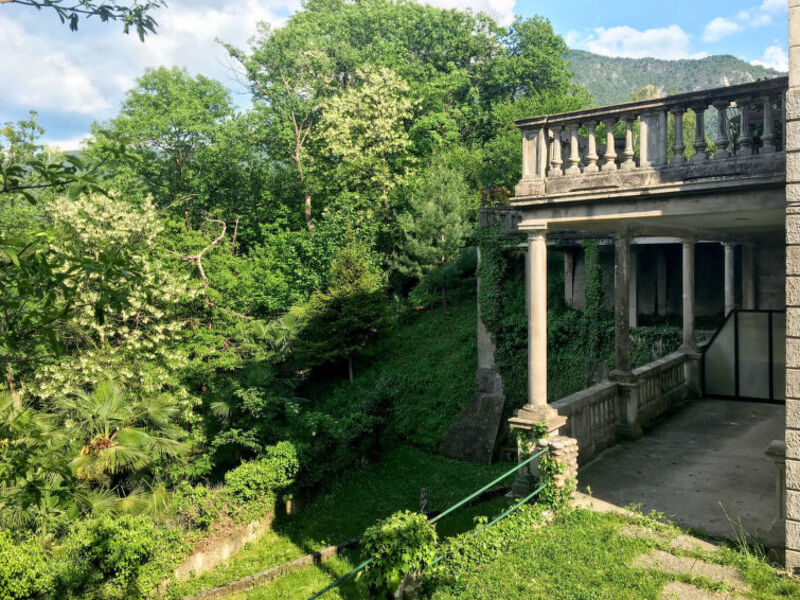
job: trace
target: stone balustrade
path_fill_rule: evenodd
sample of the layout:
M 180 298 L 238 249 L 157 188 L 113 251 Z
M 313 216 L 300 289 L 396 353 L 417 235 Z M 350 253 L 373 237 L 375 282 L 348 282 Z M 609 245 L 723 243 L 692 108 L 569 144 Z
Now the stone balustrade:
M 585 464 L 604 449 L 616 443 L 619 439 L 641 431 L 643 427 L 654 421 L 688 398 L 687 367 L 692 357 L 680 351 L 673 353 L 634 370 L 632 381 L 624 383 L 609 381 L 599 383 L 552 403 L 560 416 L 567 417 L 567 424 L 561 428 L 560 433 L 577 439 L 579 447 L 579 463 Z
M 784 96 L 789 81 L 783 77 L 753 83 L 687 93 L 656 99 L 520 120 L 516 122 L 523 135 L 522 178 L 515 190 L 515 200 L 581 190 L 623 187 L 649 187 L 660 181 L 692 180 L 703 177 L 749 176 L 753 173 L 780 173 L 784 167 Z M 684 143 L 684 114 L 690 110 L 696 115 L 691 152 Z M 716 117 L 712 132 L 706 129 L 706 113 Z M 754 157 L 765 164 L 754 170 L 751 163 Z

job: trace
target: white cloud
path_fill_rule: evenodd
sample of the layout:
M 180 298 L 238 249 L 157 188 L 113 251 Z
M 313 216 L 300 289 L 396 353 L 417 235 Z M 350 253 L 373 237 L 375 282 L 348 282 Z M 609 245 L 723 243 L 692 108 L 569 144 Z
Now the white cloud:
M 462 9 L 469 8 L 475 11 L 481 11 L 486 13 L 493 17 L 500 25 L 507 26 L 513 23 L 516 0 L 421 0 L 432 6 L 449 9 L 454 8 Z
M 775 13 L 784 12 L 788 10 L 787 0 L 763 0 L 759 10 L 766 12 Z
M 751 61 L 751 64 L 757 65 L 785 72 L 788 71 L 789 65 L 787 51 L 783 49 L 780 45 L 776 44 L 766 48 L 761 59 Z
M 74 138 L 59 140 L 47 140 L 47 146 L 53 150 L 64 152 L 68 152 L 80 150 L 84 147 L 84 143 L 89 139 L 89 136 L 79 136 Z
M 704 29 L 703 40 L 707 42 L 716 42 L 728 36 L 739 32 L 743 30 L 742 25 L 722 17 L 717 17 L 708 23 Z
M 48 38 L 28 33 L 19 24 L 4 16 L 0 16 L 0 56 L 5 57 L 0 63 L 0 79 L 3 83 L 0 93 L 0 104 L 20 106 L 40 110 L 54 110 L 80 114 L 91 114 L 108 109 L 108 102 L 102 97 L 90 78 L 81 67 L 74 54 L 68 55 L 64 48 Z
M 675 59 L 697 57 L 690 53 L 690 38 L 677 24 L 666 27 L 643 30 L 638 30 L 628 26 L 620 26 L 608 28 L 595 28 L 592 33 L 580 39 L 579 35 L 572 35 L 574 45 L 602 55 L 637 58 L 650 57 L 665 59 Z

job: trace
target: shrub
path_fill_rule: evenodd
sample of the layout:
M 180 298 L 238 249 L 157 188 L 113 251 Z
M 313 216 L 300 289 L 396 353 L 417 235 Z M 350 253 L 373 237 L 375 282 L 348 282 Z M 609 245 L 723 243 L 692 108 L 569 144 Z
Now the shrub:
M 203 485 L 192 486 L 184 480 L 176 487 L 171 504 L 171 508 L 185 525 L 192 528 L 207 529 L 213 522 L 220 509 L 217 496 L 210 489 Z
M 18 543 L 6 532 L 0 529 L 0 600 L 29 600 L 43 598 L 52 591 L 53 585 L 52 577 L 47 567 L 47 556 L 41 544 L 34 540 Z
M 284 488 L 292 483 L 299 468 L 299 463 L 295 447 L 290 442 L 281 442 L 267 448 L 262 458 L 254 461 L 246 462 L 226 474 L 225 482 L 234 497 L 247 502 L 259 499 L 272 500 L 277 489 Z
M 431 565 L 436 555 L 438 538 L 435 530 L 424 515 L 407 511 L 396 513 L 364 531 L 362 542 L 365 553 L 373 558 L 373 564 L 361 575 L 369 590 L 371 598 L 390 598 L 406 575 L 420 573 L 426 567 Z
M 65 542 L 62 553 L 62 559 L 55 565 L 57 598 L 108 599 L 138 599 L 148 592 L 160 578 L 168 572 L 180 550 L 179 533 L 157 528 L 151 519 L 127 515 L 118 518 L 104 517 L 83 522 L 75 527 Z

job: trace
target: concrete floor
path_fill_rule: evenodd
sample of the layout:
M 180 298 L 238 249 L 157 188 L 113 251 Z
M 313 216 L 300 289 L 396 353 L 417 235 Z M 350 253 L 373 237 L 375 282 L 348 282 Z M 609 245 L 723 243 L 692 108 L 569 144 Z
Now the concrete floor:
M 769 531 L 775 516 L 775 466 L 764 452 L 771 439 L 783 439 L 785 407 L 781 405 L 723 400 L 698 400 L 689 403 L 645 432 L 639 440 L 621 443 L 605 451 L 579 472 L 579 489 L 584 491 L 589 487 L 593 496 L 620 506 L 640 503 L 644 511 L 657 510 L 677 524 L 716 537 L 734 537 L 731 521 L 742 524 L 746 532 L 768 545 L 772 539 Z

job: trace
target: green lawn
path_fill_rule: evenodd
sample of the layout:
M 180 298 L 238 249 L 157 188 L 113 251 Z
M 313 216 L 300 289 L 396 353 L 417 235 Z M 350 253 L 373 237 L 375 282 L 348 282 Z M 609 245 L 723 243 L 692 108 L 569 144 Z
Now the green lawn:
M 420 487 L 427 488 L 430 509 L 444 509 L 490 481 L 510 468 L 510 464 L 477 465 L 451 460 L 410 447 L 399 447 L 374 463 L 370 463 L 340 477 L 296 514 L 288 517 L 279 517 L 273 525 L 273 530 L 257 542 L 248 545 L 230 560 L 211 572 L 192 579 L 170 591 L 175 598 L 190 595 L 289 561 L 319 549 L 359 535 L 370 525 L 400 509 L 419 510 Z M 438 527 L 440 535 L 451 535 L 471 529 L 476 516 L 496 513 L 505 501 L 502 497 L 476 506 L 466 507 L 443 519 Z M 333 578 L 349 570 L 347 560 L 339 560 L 290 575 L 298 590 L 305 586 L 316 587 L 319 581 L 331 580 L 331 569 L 335 574 Z M 270 595 L 288 584 L 282 579 L 257 593 Z M 305 598 L 301 592 L 285 598 Z M 285 597 L 260 594 L 259 598 Z
M 746 552 L 730 548 L 723 548 L 713 552 L 694 549 L 676 549 L 667 542 L 680 533 L 677 529 L 662 526 L 647 518 L 633 518 L 618 514 L 571 510 L 561 515 L 551 524 L 535 530 L 508 536 L 509 543 L 499 556 L 493 556 L 484 562 L 456 569 L 457 577 L 443 578 L 429 597 L 439 600 L 595 600 L 657 600 L 666 584 L 678 581 L 713 591 L 723 592 L 733 590 L 733 585 L 693 574 L 673 574 L 632 566 L 636 558 L 654 549 L 665 550 L 675 556 L 690 556 L 694 565 L 702 560 L 708 563 L 734 567 L 745 588 L 739 592 L 741 596 L 761 600 L 800 599 L 800 585 L 779 575 L 763 561 Z M 632 526 L 651 533 L 653 537 L 640 537 L 629 534 Z

